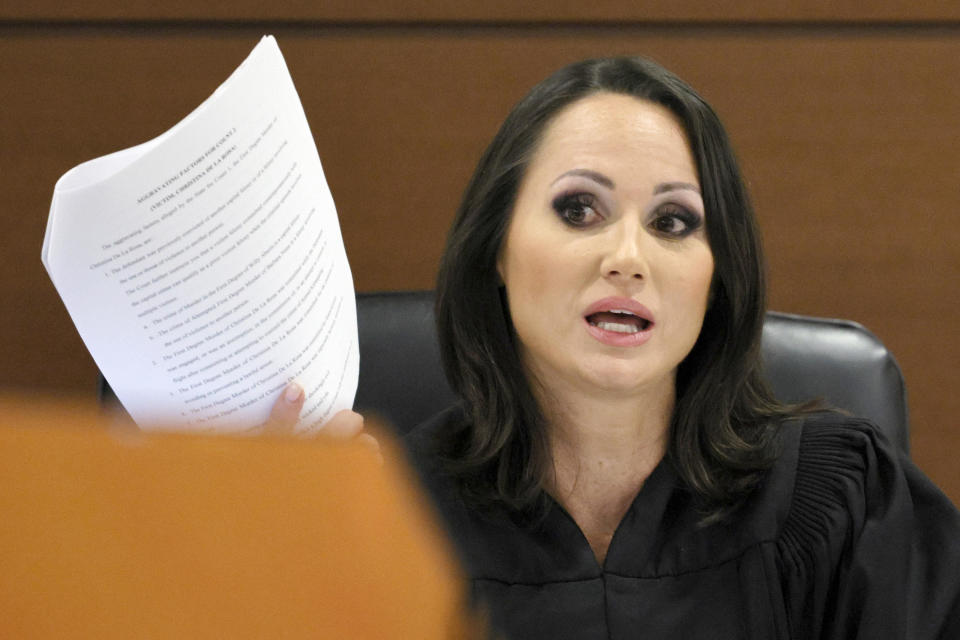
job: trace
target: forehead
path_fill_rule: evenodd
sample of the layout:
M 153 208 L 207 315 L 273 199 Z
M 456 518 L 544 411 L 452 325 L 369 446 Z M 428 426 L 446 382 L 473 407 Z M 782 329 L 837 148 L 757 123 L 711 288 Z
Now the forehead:
M 628 95 L 604 92 L 584 97 L 565 107 L 548 123 L 531 159 L 528 172 L 545 172 L 563 171 L 573 168 L 592 168 L 616 173 L 637 175 L 640 168 L 654 169 L 661 174 L 655 178 L 683 180 L 699 184 L 692 154 L 684 129 L 675 115 L 664 106 Z

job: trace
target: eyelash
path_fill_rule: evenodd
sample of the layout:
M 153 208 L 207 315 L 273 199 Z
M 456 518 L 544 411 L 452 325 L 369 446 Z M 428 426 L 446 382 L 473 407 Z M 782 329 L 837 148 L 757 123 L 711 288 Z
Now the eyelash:
M 670 238 L 682 238 L 687 236 L 696 231 L 702 225 L 702 219 L 700 215 L 683 206 L 673 203 L 666 203 L 657 210 L 651 225 L 657 233 Z M 659 223 L 666 221 L 678 221 L 684 226 L 678 231 L 674 231 L 667 228 L 662 228 Z
M 700 215 L 681 205 L 674 203 L 666 203 L 655 211 L 653 220 L 650 224 L 655 233 L 668 238 L 684 238 L 700 228 L 702 219 Z M 584 228 L 591 225 L 593 221 L 586 221 L 587 210 L 592 211 L 595 216 L 602 217 L 596 210 L 596 197 L 586 192 L 563 193 L 554 199 L 552 205 L 556 214 L 563 223 L 573 228 Z M 681 230 L 673 230 L 660 224 L 664 221 L 678 221 L 682 226 Z
M 584 192 L 562 193 L 554 199 L 552 205 L 555 212 L 562 222 L 574 228 L 581 228 L 589 226 L 590 222 L 585 221 L 587 208 L 599 217 L 599 213 L 596 212 L 596 199 L 592 194 Z M 578 219 L 573 216 L 578 216 Z

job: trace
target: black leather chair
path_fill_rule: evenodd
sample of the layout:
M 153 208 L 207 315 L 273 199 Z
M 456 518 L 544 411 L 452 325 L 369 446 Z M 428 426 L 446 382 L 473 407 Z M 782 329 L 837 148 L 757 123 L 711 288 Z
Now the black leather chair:
M 908 414 L 904 381 L 897 363 L 879 340 L 864 327 L 854 322 L 769 312 L 764 325 L 763 350 L 766 377 L 775 395 L 783 402 L 798 402 L 818 398 L 830 405 L 870 419 L 895 443 L 908 453 L 909 445 Z M 360 370 L 355 409 L 361 413 L 379 415 L 402 433 L 456 401 L 443 374 L 434 326 L 432 291 L 399 291 L 357 294 L 360 359 Z M 101 377 L 101 402 L 117 401 Z

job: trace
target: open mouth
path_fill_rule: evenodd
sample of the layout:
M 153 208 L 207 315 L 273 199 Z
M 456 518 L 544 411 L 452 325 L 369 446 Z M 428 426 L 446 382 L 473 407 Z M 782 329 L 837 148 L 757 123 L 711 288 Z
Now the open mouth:
M 648 320 L 626 310 L 614 309 L 613 310 L 597 312 L 586 316 L 587 323 L 602 330 L 625 334 L 634 334 L 648 329 L 652 323 Z
M 617 348 L 628 348 L 639 347 L 651 339 L 654 333 L 655 317 L 652 311 L 639 301 L 623 296 L 609 296 L 594 302 L 585 309 L 583 317 L 587 332 L 600 343 Z

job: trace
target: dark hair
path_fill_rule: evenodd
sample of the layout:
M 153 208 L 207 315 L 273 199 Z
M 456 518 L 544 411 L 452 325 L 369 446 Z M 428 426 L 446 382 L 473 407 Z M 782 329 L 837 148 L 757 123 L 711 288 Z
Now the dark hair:
M 770 466 L 776 454 L 774 435 L 777 419 L 790 412 L 772 399 L 760 376 L 760 339 L 765 309 L 765 275 L 760 239 L 749 200 L 724 128 L 710 106 L 683 81 L 655 63 L 639 57 L 587 60 L 563 68 L 533 88 L 512 110 L 480 160 L 451 229 L 438 274 L 436 319 L 445 370 L 454 390 L 461 396 L 468 422 L 460 432 L 450 434 L 446 454 L 449 470 L 460 478 L 470 497 L 482 505 L 504 502 L 518 512 L 532 512 L 543 506 L 542 482 L 549 463 L 543 417 L 524 373 L 496 266 L 517 193 L 532 154 L 550 120 L 572 102 L 599 91 L 625 94 L 665 106 L 676 116 L 685 130 L 696 164 L 706 211 L 705 224 L 715 266 L 711 300 L 697 343 L 679 367 L 668 454 L 684 482 L 700 500 L 709 520 L 717 518 L 738 505 Z

